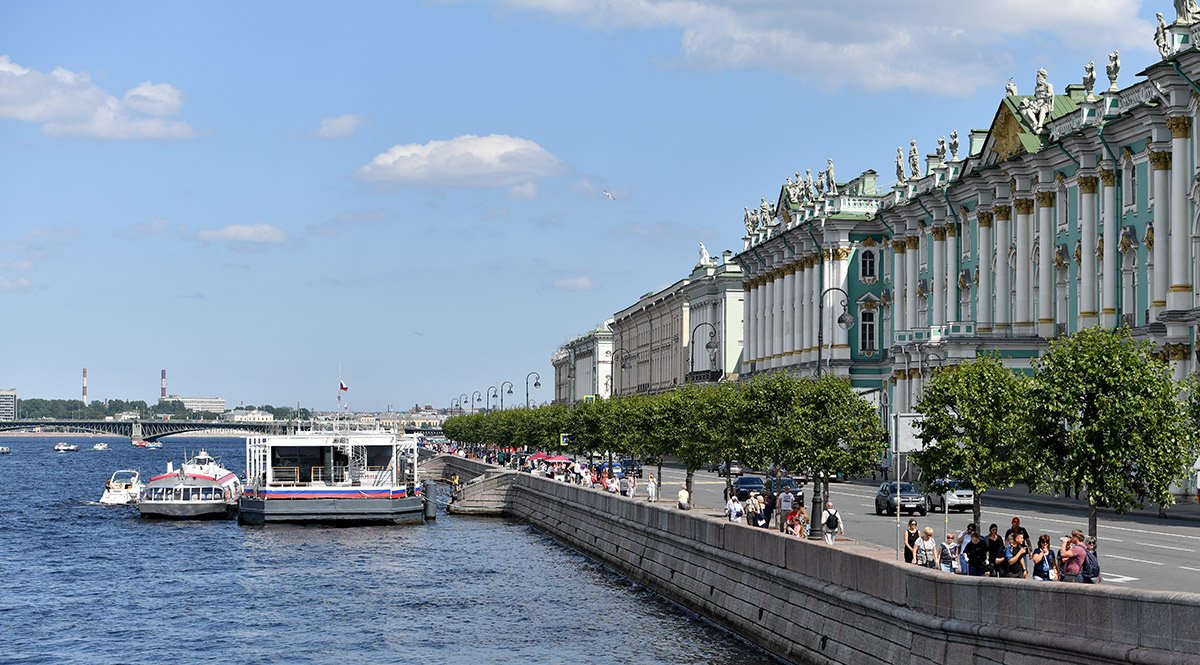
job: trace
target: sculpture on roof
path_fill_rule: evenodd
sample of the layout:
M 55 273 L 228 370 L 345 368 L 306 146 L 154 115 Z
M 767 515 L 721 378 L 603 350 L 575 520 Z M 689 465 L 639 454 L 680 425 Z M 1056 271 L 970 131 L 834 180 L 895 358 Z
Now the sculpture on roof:
M 793 181 L 791 176 L 787 176 L 785 186 L 789 202 L 793 204 L 797 204 L 800 202 L 801 190 L 801 181 L 793 182 Z M 799 175 L 797 172 L 797 178 L 799 181 Z
M 1159 12 L 1156 13 L 1157 25 L 1154 38 L 1156 45 L 1162 58 L 1167 58 L 1171 54 L 1170 41 L 1167 34 L 1167 26 L 1163 14 Z
M 834 164 L 832 158 L 827 158 L 826 181 L 826 189 L 829 194 L 837 195 L 838 191 L 835 177 Z
M 1117 80 L 1120 69 L 1119 51 L 1115 50 L 1109 54 L 1109 63 L 1106 67 L 1106 73 L 1110 83 L 1110 91 L 1118 91 Z
M 946 140 L 944 136 L 940 136 L 937 141 L 936 150 L 936 154 L 938 158 L 944 162 L 946 154 Z
M 1045 68 L 1037 70 L 1035 93 L 1032 99 L 1026 99 L 1022 101 L 1019 108 L 1022 115 L 1035 133 L 1042 133 L 1053 109 L 1053 86 L 1048 82 Z
M 950 135 L 949 148 L 951 155 L 951 159 L 954 161 L 958 161 L 959 138 L 956 128 L 955 130 L 951 130 Z
M 748 235 L 752 235 L 755 233 L 757 226 L 757 210 L 753 214 L 749 208 L 744 208 L 745 213 L 744 218 L 744 224 Z
M 912 178 L 916 179 L 921 177 L 920 170 L 919 154 L 916 139 L 912 139 L 910 142 L 910 148 L 908 156 L 910 172 Z
M 713 264 L 711 257 L 703 242 L 699 242 L 699 257 L 698 266 L 708 266 Z
M 1193 24 L 1200 20 L 1200 7 L 1195 0 L 1175 0 L 1174 4 L 1177 16 L 1175 24 L 1184 26 Z
M 904 184 L 906 181 L 905 177 L 903 147 L 897 147 L 896 166 L 896 176 L 898 184 Z
M 762 196 L 759 211 L 760 222 L 765 225 L 769 224 L 774 215 L 773 205 L 769 204 L 766 198 Z
M 1095 66 L 1093 61 L 1089 61 L 1084 68 L 1085 72 L 1082 83 L 1085 91 L 1086 99 L 1093 102 L 1095 99 L 1093 92 L 1096 79 L 1095 70 Z
M 824 191 L 826 176 L 826 172 L 822 170 L 818 172 L 814 184 L 817 198 L 820 198 L 824 196 Z
M 1006 96 L 1017 96 L 1018 90 L 1016 84 L 1011 77 L 1005 87 L 1005 92 Z
M 811 201 L 815 196 L 815 188 L 811 169 L 806 169 L 805 188 L 804 186 L 806 200 Z

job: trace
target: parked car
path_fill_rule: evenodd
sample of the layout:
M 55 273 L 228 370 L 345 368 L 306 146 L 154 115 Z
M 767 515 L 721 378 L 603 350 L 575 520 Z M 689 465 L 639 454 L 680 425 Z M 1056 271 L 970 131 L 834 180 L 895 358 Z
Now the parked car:
M 926 504 L 929 511 L 936 511 L 940 509 L 943 513 L 951 509 L 962 511 L 972 509 L 974 501 L 974 490 L 961 486 L 959 481 L 951 479 L 938 479 L 931 484 L 931 491 L 926 496 Z
M 732 489 L 742 501 L 748 499 L 751 492 L 766 492 L 766 486 L 763 478 L 756 476 L 750 476 L 742 475 L 732 480 Z
M 923 516 L 927 513 L 925 496 L 919 492 L 915 484 L 908 482 L 885 482 L 880 485 L 875 498 L 875 511 L 877 515 L 888 514 L 896 514 L 898 505 L 900 510 L 910 514 L 917 513 Z M 899 487 L 898 502 L 896 492 Z
M 632 459 L 621 459 L 619 463 L 624 473 L 640 478 L 643 478 L 642 463 L 640 460 Z
M 784 488 L 790 489 L 797 502 L 804 503 L 804 492 L 800 484 L 796 479 L 789 476 L 779 478 L 768 478 L 766 481 L 766 488 L 776 497 L 781 494 Z
M 721 464 L 718 470 L 719 475 L 724 476 L 742 476 L 745 471 L 743 466 L 738 460 L 733 460 L 729 462 Z

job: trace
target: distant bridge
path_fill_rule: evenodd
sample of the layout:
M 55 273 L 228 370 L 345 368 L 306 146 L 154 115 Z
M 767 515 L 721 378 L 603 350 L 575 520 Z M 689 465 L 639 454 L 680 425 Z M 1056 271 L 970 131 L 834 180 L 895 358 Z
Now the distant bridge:
M 43 420 L 0 421 L 0 431 L 62 429 L 76 430 L 128 437 L 132 440 L 153 441 L 167 436 L 200 431 L 221 431 L 233 434 L 291 434 L 301 429 L 297 421 L 241 422 L 172 420 L 130 420 L 126 421 L 104 420 Z

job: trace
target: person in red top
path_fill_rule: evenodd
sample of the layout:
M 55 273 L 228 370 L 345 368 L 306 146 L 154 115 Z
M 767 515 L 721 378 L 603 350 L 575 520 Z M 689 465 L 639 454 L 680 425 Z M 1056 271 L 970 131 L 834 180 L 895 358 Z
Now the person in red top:
M 1071 535 L 1062 537 L 1062 546 L 1060 552 L 1062 563 L 1062 582 L 1081 582 L 1080 572 L 1086 557 L 1086 548 L 1084 544 L 1084 534 L 1078 530 L 1074 530 Z

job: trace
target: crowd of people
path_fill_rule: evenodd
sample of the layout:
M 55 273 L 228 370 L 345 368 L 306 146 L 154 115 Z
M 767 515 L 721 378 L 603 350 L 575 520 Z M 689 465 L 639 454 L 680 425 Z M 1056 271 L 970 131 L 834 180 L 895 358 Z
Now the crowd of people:
M 971 523 L 960 533 L 946 533 L 944 542 L 936 540 L 932 527 L 919 528 L 916 519 L 910 519 L 903 538 L 905 562 L 956 574 L 1084 583 L 1100 583 L 1101 577 L 1095 539 L 1075 530 L 1059 538 L 1058 546 L 1054 545 L 1050 534 L 1040 534 L 1035 545 L 1028 531 L 1021 525 L 1019 517 L 1013 517 L 1010 527 L 1001 538 L 997 524 L 991 524 L 986 535 L 980 534 L 976 524 Z

